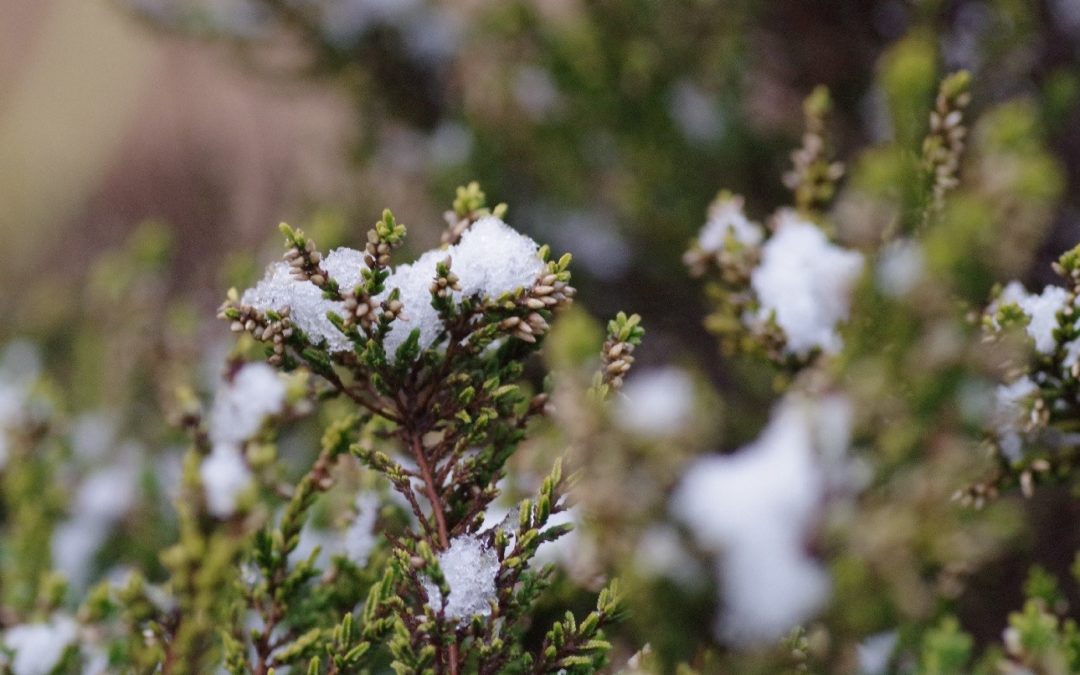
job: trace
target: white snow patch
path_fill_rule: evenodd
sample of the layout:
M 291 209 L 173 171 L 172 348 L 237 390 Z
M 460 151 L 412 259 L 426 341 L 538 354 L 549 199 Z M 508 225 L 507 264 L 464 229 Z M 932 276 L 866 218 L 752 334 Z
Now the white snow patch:
M 325 340 L 331 352 L 349 351 L 352 347 L 350 341 L 327 319 L 327 312 L 333 311 L 340 316 L 344 313 L 344 304 L 324 298 L 321 290 L 309 281 L 296 279 L 292 275 L 290 266 L 284 262 L 275 262 L 268 267 L 264 277 L 252 288 L 246 290 L 241 297 L 241 303 L 262 311 L 273 310 L 279 312 L 290 309 L 289 320 L 314 341 Z
M 215 444 L 239 444 L 249 439 L 257 433 L 267 417 L 280 412 L 285 403 L 286 385 L 274 369 L 264 363 L 248 363 L 241 367 L 235 374 L 231 382 L 226 383 L 218 390 L 210 417 L 209 432 L 211 441 Z
M 876 268 L 876 279 L 878 287 L 886 296 L 897 298 L 906 295 L 917 285 L 922 276 L 925 262 L 921 246 L 913 240 L 901 239 L 892 242 L 883 248 Z
M 638 542 L 634 558 L 634 565 L 639 574 L 650 577 L 664 577 L 672 580 L 685 587 L 693 586 L 702 572 L 701 567 L 685 548 L 676 529 L 667 525 L 654 525 L 644 532 Z
M 1000 449 L 1006 458 L 1014 462 L 1021 458 L 1023 444 L 1022 431 L 1027 413 L 1027 405 L 1038 390 L 1038 386 L 1030 377 L 1024 376 L 1007 385 L 1000 385 L 995 389 L 994 408 L 992 418 Z
M 709 207 L 708 218 L 698 235 L 698 245 L 705 252 L 716 252 L 722 249 L 729 234 L 739 243 L 748 247 L 758 246 L 764 238 L 764 230 L 760 225 L 749 220 L 743 210 L 743 198 L 736 196 L 717 198 Z
M 328 253 L 322 262 L 322 266 L 326 271 L 339 285 L 339 289 L 343 292 L 352 290 L 362 282 L 362 271 L 368 269 L 364 260 L 365 254 L 358 250 L 345 247 L 339 247 Z
M 235 513 L 240 496 L 253 485 L 252 475 L 245 462 L 239 447 L 228 444 L 216 444 L 200 466 L 200 475 L 204 488 L 208 511 L 217 518 L 228 518 Z
M 399 265 L 384 283 L 387 290 L 399 289 L 399 299 L 404 307 L 403 314 L 391 324 L 391 328 L 384 341 L 384 348 L 389 358 L 393 359 L 396 351 L 406 340 L 414 329 L 420 329 L 419 345 L 422 350 L 432 346 L 443 327 L 437 312 L 431 305 L 431 293 L 430 288 L 435 278 L 437 264 L 444 261 L 449 255 L 448 251 L 434 250 L 424 253 L 414 263 Z
M 1030 319 L 1027 328 L 1028 335 L 1034 340 L 1036 350 L 1042 354 L 1052 354 L 1056 345 L 1053 333 L 1058 324 L 1056 314 L 1065 307 L 1069 297 L 1069 292 L 1062 287 L 1049 285 L 1045 287 L 1040 295 L 1030 295 L 1023 298 L 1018 302 L 1019 306 Z
M 14 657 L 10 665 L 14 675 L 49 675 L 59 664 L 64 654 L 74 643 L 77 637 L 77 625 L 73 618 L 58 613 L 45 622 L 17 625 L 7 630 L 3 636 L 3 644 L 14 652 Z
M 477 295 L 494 298 L 517 289 L 530 286 L 544 270 L 544 265 L 537 255 L 539 247 L 531 238 L 517 232 L 500 219 L 492 215 L 479 220 L 463 234 L 459 243 L 450 250 L 453 260 L 453 270 L 460 280 L 462 296 Z
M 775 234 L 763 245 L 761 265 L 752 272 L 751 284 L 761 303 L 758 319 L 765 320 L 774 312 L 776 321 L 787 337 L 786 351 L 795 354 L 805 354 L 816 347 L 827 353 L 834 353 L 840 349 L 841 341 L 835 326 L 848 317 L 851 290 L 863 267 L 862 255 L 831 243 L 817 226 L 800 218 L 794 211 L 784 210 L 777 215 Z
M 59 524 L 53 533 L 50 544 L 53 564 L 76 589 L 86 588 L 93 565 L 93 560 L 115 525 L 134 505 L 136 498 L 138 471 L 132 456 L 122 457 L 119 463 L 99 469 L 90 474 L 78 487 L 71 505 L 72 517 Z
M 883 675 L 887 672 L 889 661 L 898 642 L 898 633 L 893 630 L 879 633 L 870 636 L 863 640 L 857 647 L 857 655 L 860 675 Z
M 689 79 L 683 79 L 674 84 L 668 96 L 668 114 L 688 141 L 702 143 L 714 141 L 723 135 L 725 128 L 725 121 L 716 98 Z
M 694 388 L 692 380 L 686 372 L 679 368 L 669 366 L 634 372 L 627 381 L 617 401 L 615 411 L 617 422 L 624 428 L 632 433 L 654 438 L 672 436 L 684 431 L 691 418 L 694 401 Z
M 500 566 L 496 553 L 484 545 L 478 537 L 471 535 L 461 535 L 452 540 L 448 549 L 437 554 L 439 564 L 450 590 L 445 609 L 446 616 L 464 623 L 475 615 L 488 616 L 491 611 L 491 604 L 497 597 L 496 579 Z M 438 611 L 442 602 L 441 592 L 433 582 L 425 581 L 424 586 L 432 607 Z
M 821 509 L 849 432 L 850 407 L 835 401 L 821 406 L 794 395 L 782 400 L 759 439 L 732 455 L 714 456 L 698 460 L 689 467 L 672 498 L 672 512 L 690 528 L 699 544 L 717 556 L 722 609 L 715 628 L 719 638 L 738 644 L 754 644 L 774 641 L 819 609 L 829 594 L 829 577 L 806 551 L 805 540 Z

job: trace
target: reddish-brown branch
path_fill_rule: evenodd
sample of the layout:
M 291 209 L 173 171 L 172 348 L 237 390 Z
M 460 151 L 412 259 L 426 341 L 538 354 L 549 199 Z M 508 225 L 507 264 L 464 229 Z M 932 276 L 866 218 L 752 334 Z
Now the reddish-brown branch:
M 419 468 L 422 479 L 424 483 L 426 496 L 431 504 L 433 513 L 436 523 L 440 550 L 446 550 L 449 545 L 448 531 L 442 503 L 432 473 L 422 446 L 421 439 L 418 435 L 410 434 L 409 439 L 410 447 Z

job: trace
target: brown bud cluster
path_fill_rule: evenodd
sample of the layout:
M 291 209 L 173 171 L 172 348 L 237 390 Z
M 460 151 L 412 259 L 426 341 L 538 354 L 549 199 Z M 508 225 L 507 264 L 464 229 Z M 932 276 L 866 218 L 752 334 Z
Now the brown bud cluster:
M 943 92 L 939 92 L 934 109 L 930 114 L 930 128 L 923 147 L 923 159 L 924 169 L 932 176 L 933 186 L 933 197 L 932 210 L 939 210 L 946 193 L 958 185 L 958 175 L 962 153 L 964 149 L 967 130 L 963 123 L 963 110 L 970 101 L 970 94 L 966 91 L 952 97 Z
M 273 353 L 267 361 L 272 365 L 280 365 L 283 360 L 286 342 L 294 333 L 294 328 L 289 318 L 290 311 L 288 307 L 279 312 L 280 319 L 275 320 L 251 306 L 239 304 L 227 303 L 219 310 L 218 317 L 222 319 L 228 318 L 225 313 L 226 308 L 235 308 L 241 316 L 231 320 L 230 327 L 231 332 L 246 332 L 252 335 L 257 341 L 272 343 Z
M 437 276 L 433 281 L 430 287 L 431 293 L 441 298 L 451 298 L 453 291 L 460 291 L 459 277 L 451 270 L 444 276 Z M 444 261 L 444 263 L 448 269 L 452 267 L 452 258 L 448 256 Z
M 358 294 L 350 291 L 343 294 L 343 305 L 345 313 L 343 318 L 346 325 L 359 325 L 365 329 L 370 329 L 374 324 L 378 316 L 379 303 L 366 294 Z
M 441 236 L 442 243 L 452 245 L 458 243 L 464 233 L 475 221 L 473 218 L 460 218 L 454 210 L 449 210 L 444 213 L 444 218 L 447 222 L 448 228 L 444 230 Z
M 367 234 L 368 241 L 365 248 L 365 263 L 369 268 L 374 269 L 377 267 L 389 267 L 391 260 L 390 256 L 393 246 L 389 243 L 380 239 L 376 230 L 369 230 Z
M 309 281 L 321 289 L 325 290 L 329 280 L 329 274 L 321 267 L 322 255 L 316 248 L 315 242 L 311 239 L 307 239 L 303 247 L 293 247 L 287 250 L 283 257 L 289 266 L 292 277 L 300 281 Z
M 511 335 L 530 343 L 535 342 L 537 337 L 545 334 L 550 327 L 546 319 L 540 314 L 539 310 L 555 310 L 569 304 L 576 293 L 575 289 L 566 282 L 559 280 L 558 275 L 552 272 L 548 272 L 539 278 L 531 289 L 517 300 L 517 304 L 530 312 L 523 316 L 511 316 L 501 321 L 500 328 L 510 331 Z
M 394 299 L 381 302 L 382 318 L 387 321 L 391 321 L 402 317 L 404 309 L 403 303 L 399 299 Z
M 635 359 L 632 354 L 635 347 L 630 343 L 609 338 L 604 344 L 602 350 L 602 358 L 603 362 L 602 373 L 604 383 L 609 385 L 612 390 L 618 390 L 622 385 L 625 376 L 629 371 Z

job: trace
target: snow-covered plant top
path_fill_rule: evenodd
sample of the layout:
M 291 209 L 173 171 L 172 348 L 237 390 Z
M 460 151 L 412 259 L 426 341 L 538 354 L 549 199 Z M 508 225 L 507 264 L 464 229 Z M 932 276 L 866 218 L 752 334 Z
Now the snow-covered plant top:
M 287 248 L 284 262 L 270 264 L 263 279 L 242 294 L 232 290 L 220 313 L 235 330 L 262 344 L 268 363 L 236 364 L 218 392 L 206 426 L 191 418 L 200 465 L 186 488 L 204 505 L 190 512 L 189 531 L 209 541 L 225 528 L 247 528 L 259 521 L 259 494 L 279 490 L 266 463 L 267 421 L 305 412 L 293 399 L 339 399 L 354 412 L 329 426 L 319 455 L 276 518 L 256 529 L 255 553 L 232 552 L 245 565 L 244 605 L 258 617 L 257 628 L 226 643 L 226 666 L 236 673 L 301 664 L 313 672 L 348 672 L 388 658 L 404 670 L 430 668 L 449 673 L 555 668 L 602 663 L 607 649 L 599 629 L 614 617 L 617 597 L 605 590 L 588 622 L 559 621 L 538 649 L 529 650 L 513 638 L 547 582 L 544 567 L 530 564 L 540 545 L 565 535 L 572 526 L 562 523 L 564 479 L 557 465 L 534 500 L 522 502 L 515 524 L 485 528 L 484 517 L 499 492 L 497 484 L 531 420 L 545 411 L 547 393 L 534 391 L 522 377 L 524 360 L 541 346 L 554 312 L 572 302 L 568 255 L 552 261 L 548 250 L 504 223 L 505 206 L 488 209 L 476 184 L 458 190 L 443 247 L 423 253 L 415 261 L 392 265 L 393 252 L 404 243 L 405 229 L 388 210 L 369 233 L 364 251 L 338 247 L 324 256 L 304 233 L 283 225 Z M 335 483 L 336 465 L 349 455 L 388 481 L 414 526 L 383 533 L 378 496 L 361 492 L 355 497 L 356 513 L 339 538 L 324 539 L 341 569 L 371 568 L 371 583 L 349 590 L 340 600 L 363 601 L 363 612 L 338 614 L 313 637 L 304 594 L 325 561 L 309 543 L 316 534 L 303 523 L 316 498 Z M 637 317 L 620 314 L 611 324 L 596 388 L 599 395 L 620 387 L 642 333 Z M 186 634 L 171 642 L 180 650 L 194 645 Z M 180 626 L 198 634 L 211 626 Z M 286 379 L 279 371 L 309 374 Z
M 535 242 L 513 230 L 497 216 L 484 216 L 467 230 L 456 245 L 426 252 L 413 262 L 399 265 L 391 270 L 381 265 L 389 273 L 381 282 L 381 290 L 373 294 L 365 286 L 365 279 L 376 279 L 367 261 L 375 261 L 380 248 L 396 246 L 393 236 L 374 244 L 374 250 L 363 252 L 347 248 L 336 248 L 323 258 L 317 254 L 309 256 L 311 270 L 295 263 L 306 259 L 299 251 L 289 261 L 271 264 L 261 282 L 241 295 L 240 306 L 288 315 L 293 324 L 315 342 L 323 341 L 331 353 L 353 350 L 348 331 L 341 331 L 328 316 L 330 312 L 342 318 L 362 319 L 367 311 L 386 311 L 393 306 L 394 319 L 382 341 L 385 352 L 392 355 L 417 330 L 420 349 L 430 348 L 443 332 L 439 308 L 431 303 L 432 285 L 439 277 L 440 264 L 452 271 L 454 281 L 444 284 L 447 298 L 458 304 L 465 299 L 480 303 L 494 301 L 506 294 L 541 286 L 546 268 Z M 539 308 L 555 306 L 573 291 L 552 277 L 546 284 L 559 287 L 536 304 Z M 388 220 L 385 226 L 392 232 L 393 220 Z

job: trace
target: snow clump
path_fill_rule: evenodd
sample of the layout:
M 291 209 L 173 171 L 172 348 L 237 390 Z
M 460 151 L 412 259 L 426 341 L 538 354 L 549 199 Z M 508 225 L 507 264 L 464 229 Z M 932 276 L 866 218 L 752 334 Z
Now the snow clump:
M 2 638 L 3 645 L 15 653 L 10 665 L 13 675 L 47 675 L 56 669 L 65 653 L 75 643 L 77 636 L 77 624 L 71 617 L 56 614 L 49 621 L 12 626 L 4 634 Z
M 1031 378 L 1024 376 L 1007 385 L 999 385 L 995 390 L 992 420 L 997 437 L 998 445 L 1003 455 L 1012 462 L 1020 461 L 1023 446 L 1022 433 L 1024 422 L 1028 415 L 1028 405 L 1039 388 Z
M 830 586 L 828 576 L 806 550 L 806 540 L 822 508 L 840 458 L 840 451 L 847 446 L 850 421 L 850 405 L 816 405 L 796 395 L 781 401 L 759 439 L 734 454 L 699 459 L 689 467 L 671 500 L 673 514 L 690 528 L 699 545 L 717 557 L 722 609 L 715 627 L 718 638 L 740 645 L 767 643 L 781 638 L 795 625 L 812 615 L 826 601 Z
M 323 291 L 309 281 L 296 279 L 292 274 L 290 266 L 284 262 L 275 262 L 268 267 L 264 278 L 253 287 L 245 291 L 241 297 L 241 302 L 263 312 L 270 310 L 280 313 L 288 309 L 290 321 L 314 340 L 324 339 L 330 352 L 350 351 L 351 344 L 346 336 L 336 329 L 327 317 L 327 313 L 332 311 L 339 315 L 345 314 L 343 303 L 323 298 Z
M 395 288 L 404 307 L 403 315 L 394 321 L 384 343 L 385 353 L 393 355 L 415 329 L 419 329 L 419 345 L 423 350 L 433 345 L 443 329 L 437 312 L 431 305 L 431 287 L 438 263 L 451 259 L 453 273 L 458 277 L 461 290 L 453 293 L 456 301 L 473 296 L 495 298 L 519 288 L 531 286 L 546 268 L 538 256 L 539 247 L 531 238 L 519 233 L 495 216 L 486 216 L 466 230 L 457 244 L 444 249 L 429 250 L 413 262 L 396 266 L 384 283 L 385 290 L 373 299 L 384 301 Z M 272 310 L 280 313 L 288 307 L 290 320 L 306 334 L 316 340 L 324 340 L 329 352 L 351 351 L 352 343 L 327 319 L 327 312 L 345 315 L 343 302 L 325 298 L 322 291 L 309 281 L 296 279 L 285 262 L 269 265 L 264 278 L 242 294 L 241 303 L 262 311 Z M 339 247 L 331 252 L 322 260 L 322 266 L 344 293 L 360 284 L 365 266 L 363 252 Z
M 200 474 L 205 490 L 208 510 L 216 517 L 227 518 L 235 513 L 240 495 L 249 488 L 253 479 L 242 455 L 242 444 L 257 433 L 267 417 L 279 413 L 285 405 L 286 391 L 285 383 L 271 367 L 262 363 L 249 363 L 240 368 L 231 381 L 220 388 L 216 396 L 209 424 L 212 449 L 200 466 Z
M 749 220 L 743 210 L 743 201 L 741 197 L 729 196 L 716 199 L 709 207 L 707 221 L 698 234 L 698 245 L 704 251 L 710 253 L 718 252 L 723 248 L 729 232 L 735 241 L 745 246 L 754 247 L 759 246 L 764 238 L 764 230 L 760 225 Z
M 656 438 L 672 436 L 682 433 L 690 422 L 694 403 L 694 385 L 686 371 L 675 367 L 660 367 L 632 373 L 625 385 L 616 404 L 615 413 L 620 426 L 635 434 Z
M 799 217 L 793 210 L 783 210 L 777 215 L 775 234 L 763 245 L 761 263 L 751 274 L 751 285 L 762 304 L 756 319 L 764 321 L 772 315 L 787 337 L 786 349 L 789 354 L 804 355 L 817 347 L 826 353 L 836 353 L 842 344 L 835 326 L 848 317 L 851 290 L 863 267 L 862 255 L 831 243 L 818 226 Z
M 500 566 L 497 554 L 474 535 L 461 535 L 452 540 L 448 549 L 438 554 L 438 562 L 450 590 L 445 609 L 445 616 L 465 623 L 475 615 L 488 616 L 491 611 L 491 604 L 497 597 L 496 579 Z M 442 595 L 438 587 L 429 580 L 425 580 L 424 585 L 432 607 L 438 610 L 442 605 Z

